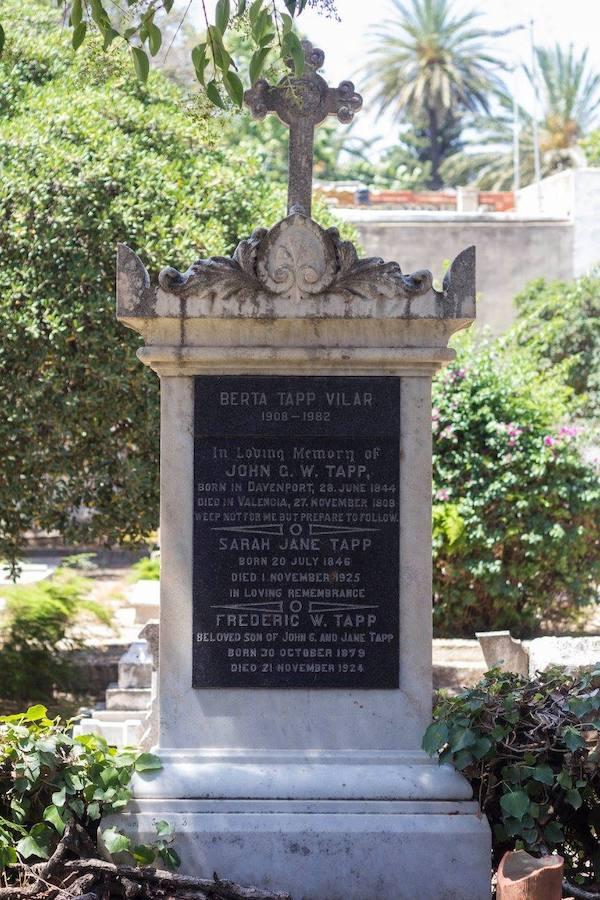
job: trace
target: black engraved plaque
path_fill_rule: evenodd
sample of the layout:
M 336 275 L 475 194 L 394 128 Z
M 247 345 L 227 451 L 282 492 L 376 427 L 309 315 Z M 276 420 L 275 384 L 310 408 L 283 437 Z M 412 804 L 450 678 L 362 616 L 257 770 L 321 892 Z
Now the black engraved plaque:
M 399 494 L 400 378 L 383 377 L 196 376 L 195 387 L 193 579 L 193 687 L 302 688 L 397 688 L 399 683 Z

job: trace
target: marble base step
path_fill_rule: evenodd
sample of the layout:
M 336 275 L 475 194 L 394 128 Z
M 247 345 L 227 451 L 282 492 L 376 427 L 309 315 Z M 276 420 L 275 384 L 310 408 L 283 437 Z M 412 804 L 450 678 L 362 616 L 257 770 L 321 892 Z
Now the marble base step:
M 137 843 L 154 840 L 156 820 L 166 820 L 174 826 L 175 847 L 182 860 L 181 873 L 210 877 L 216 871 L 219 876 L 264 889 L 287 891 L 297 900 L 429 900 L 490 900 L 490 830 L 475 801 L 342 801 L 156 800 L 135 800 L 123 814 L 103 820 L 104 829 L 115 823 Z

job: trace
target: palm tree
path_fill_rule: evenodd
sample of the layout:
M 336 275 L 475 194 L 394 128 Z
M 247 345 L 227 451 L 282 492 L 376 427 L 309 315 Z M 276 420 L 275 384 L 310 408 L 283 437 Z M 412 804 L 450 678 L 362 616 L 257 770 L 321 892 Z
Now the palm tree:
M 494 71 L 502 65 L 486 48 L 487 32 L 474 25 L 479 14 L 473 11 L 460 15 L 454 15 L 449 0 L 410 0 L 409 5 L 399 0 L 392 0 L 396 16 L 383 24 L 383 30 L 373 32 L 374 44 L 366 70 L 368 83 L 381 110 L 392 109 L 395 119 L 402 122 L 407 118 L 411 124 L 426 129 L 431 167 L 431 187 L 441 187 L 440 167 L 443 160 L 441 136 L 448 118 L 456 120 L 463 113 L 488 113 L 490 93 L 501 88 L 501 83 Z
M 583 52 L 579 58 L 575 57 L 572 43 L 566 53 L 557 43 L 554 48 L 536 48 L 536 60 L 542 79 L 544 110 L 542 126 L 544 134 L 541 144 L 541 151 L 565 150 L 573 146 L 586 132 L 592 124 L 600 108 L 600 74 L 588 70 L 587 64 L 588 48 Z M 534 76 L 528 71 L 529 78 L 534 84 Z
M 590 71 L 587 62 L 587 48 L 577 59 L 571 44 L 566 52 L 558 44 L 551 48 L 535 48 L 536 66 L 541 76 L 540 97 L 542 112 L 538 127 L 542 175 L 547 176 L 563 169 L 585 164 L 585 157 L 578 142 L 598 120 L 600 112 L 600 74 Z M 513 138 L 513 102 L 507 93 L 498 96 L 498 107 L 493 117 L 475 119 L 473 123 L 481 149 L 476 152 L 460 152 L 448 158 L 443 167 L 444 176 L 452 183 L 464 183 L 468 179 L 487 189 L 510 189 L 514 179 L 512 142 Z M 520 161 L 520 183 L 524 185 L 534 181 L 533 117 L 529 111 L 519 106 L 520 133 L 519 137 Z M 529 68 L 523 67 L 534 89 L 537 83 L 534 73 Z

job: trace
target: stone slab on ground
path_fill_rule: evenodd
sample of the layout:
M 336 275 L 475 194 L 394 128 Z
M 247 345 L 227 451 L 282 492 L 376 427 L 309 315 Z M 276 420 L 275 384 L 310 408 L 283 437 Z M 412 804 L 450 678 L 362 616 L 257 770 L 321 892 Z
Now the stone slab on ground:
M 106 692 L 106 706 L 107 710 L 130 710 L 135 711 L 148 709 L 151 702 L 151 688 L 122 688 L 115 684 L 113 687 L 109 687 Z
M 484 656 L 487 668 L 497 667 L 506 672 L 512 672 L 523 675 L 527 675 L 529 671 L 529 656 L 528 645 L 520 640 L 514 639 L 508 630 L 489 632 L 480 632 L 476 635 Z
M 554 666 L 560 666 L 564 668 L 571 674 L 576 674 L 581 671 L 600 667 L 600 637 L 585 636 L 587 637 L 548 637 L 536 638 L 529 643 L 529 674 L 532 675 L 539 671 L 543 672 Z

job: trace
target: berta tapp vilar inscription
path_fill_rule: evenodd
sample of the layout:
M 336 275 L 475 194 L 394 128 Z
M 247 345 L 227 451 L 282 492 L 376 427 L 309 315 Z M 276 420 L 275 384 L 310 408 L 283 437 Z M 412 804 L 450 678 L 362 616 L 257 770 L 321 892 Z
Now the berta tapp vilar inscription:
M 395 377 L 196 376 L 195 381 L 193 687 L 338 688 L 397 688 L 399 675 L 399 497 L 400 379 Z

